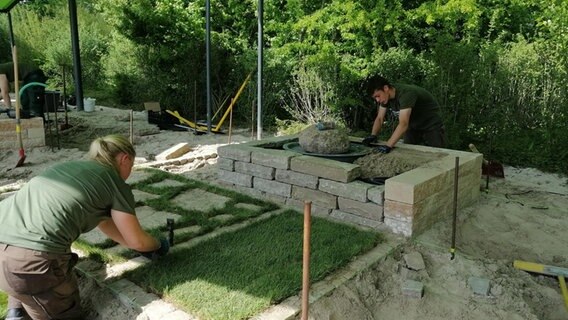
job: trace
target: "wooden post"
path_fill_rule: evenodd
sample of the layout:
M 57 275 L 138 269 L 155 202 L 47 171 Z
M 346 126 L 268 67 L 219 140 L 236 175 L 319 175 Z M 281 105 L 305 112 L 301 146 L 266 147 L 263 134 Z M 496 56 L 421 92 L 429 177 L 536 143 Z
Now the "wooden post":
M 133 111 L 131 108 L 130 113 L 130 128 L 129 139 L 131 144 L 133 144 Z
M 304 222 L 303 245 L 303 268 L 302 291 L 302 309 L 301 320 L 308 320 L 309 302 L 309 298 L 310 280 L 309 276 L 310 262 L 310 245 L 311 223 L 311 201 L 305 201 L 304 206 Z
M 228 139 L 228 144 L 231 144 L 231 140 L 232 126 L 233 110 L 232 106 L 230 110 L 229 121 Z M 233 99 L 231 99 L 231 107 L 233 104 Z

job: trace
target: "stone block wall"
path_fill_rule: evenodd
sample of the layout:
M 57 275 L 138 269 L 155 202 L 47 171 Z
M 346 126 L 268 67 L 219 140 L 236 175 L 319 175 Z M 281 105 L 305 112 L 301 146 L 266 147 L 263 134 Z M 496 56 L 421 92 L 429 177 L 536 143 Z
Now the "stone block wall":
M 45 133 L 43 119 L 39 117 L 27 119 L 21 119 L 21 127 L 22 141 L 25 148 L 34 147 L 45 146 Z M 14 149 L 19 147 L 19 143 L 16 131 L 16 119 L 0 119 L 0 149 Z
M 312 214 L 375 228 L 385 226 L 394 232 L 408 236 L 422 232 L 438 220 L 453 213 L 453 180 L 456 155 L 460 158 L 459 185 L 458 203 L 460 208 L 469 205 L 479 197 L 479 192 L 482 155 L 473 153 L 417 146 L 401 145 L 396 147 L 421 152 L 434 152 L 448 154 L 438 160 L 432 161 L 420 167 L 389 179 L 383 186 L 371 184 L 357 180 L 361 174 L 361 169 L 358 165 L 317 157 L 313 157 L 282 149 L 283 144 L 298 140 L 294 135 L 225 146 L 218 148 L 218 179 L 221 183 L 235 187 L 239 192 L 303 210 L 304 201 L 312 201 Z

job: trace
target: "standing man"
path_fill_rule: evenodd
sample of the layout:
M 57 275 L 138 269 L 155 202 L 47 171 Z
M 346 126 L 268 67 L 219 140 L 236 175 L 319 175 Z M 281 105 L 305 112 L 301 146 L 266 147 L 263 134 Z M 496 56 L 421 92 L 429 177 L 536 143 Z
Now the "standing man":
M 11 99 L 9 94 L 10 90 L 10 82 L 13 82 L 15 80 L 14 71 L 14 66 L 13 62 L 9 62 L 5 63 L 0 63 L 0 89 L 3 102 L 4 106 L 9 109 L 12 107 L 11 103 Z M 18 63 L 18 75 L 19 81 L 24 81 L 24 84 L 32 81 L 45 83 L 47 78 L 42 70 L 35 66 L 21 63 Z
M 399 84 L 392 84 L 386 79 L 377 75 L 370 78 L 367 83 L 367 93 L 379 104 L 378 113 L 376 117 L 372 128 L 371 135 L 363 139 L 363 144 L 369 145 L 370 143 L 375 142 L 383 124 L 387 110 L 388 109 L 399 113 L 399 119 L 398 124 L 391 136 L 385 144 L 377 147 L 377 151 L 383 153 L 389 153 L 400 138 L 404 136 L 404 143 L 409 144 L 421 144 L 433 147 L 446 147 L 446 140 L 443 123 L 440 114 L 440 108 L 435 98 L 425 89 L 415 85 Z

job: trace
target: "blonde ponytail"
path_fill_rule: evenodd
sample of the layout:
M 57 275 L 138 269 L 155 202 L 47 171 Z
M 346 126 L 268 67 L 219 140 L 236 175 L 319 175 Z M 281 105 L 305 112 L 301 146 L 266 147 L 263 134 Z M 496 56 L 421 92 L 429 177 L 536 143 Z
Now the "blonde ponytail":
M 116 156 L 121 153 L 125 153 L 131 157 L 134 158 L 136 154 L 133 146 L 126 137 L 119 135 L 106 135 L 108 136 L 96 138 L 91 144 L 87 155 L 89 159 L 94 160 L 100 163 L 114 168 L 118 170 L 118 163 L 116 163 Z

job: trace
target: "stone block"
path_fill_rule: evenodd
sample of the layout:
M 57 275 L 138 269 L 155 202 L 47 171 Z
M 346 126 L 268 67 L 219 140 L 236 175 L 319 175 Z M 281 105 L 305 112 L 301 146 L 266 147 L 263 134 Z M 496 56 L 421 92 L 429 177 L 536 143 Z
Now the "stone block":
M 299 155 L 298 153 L 290 151 L 284 150 L 267 149 L 259 148 L 253 151 L 251 155 L 251 161 L 252 163 L 264 166 L 277 168 L 278 169 L 288 170 L 290 167 L 290 159 Z
M 42 126 L 42 128 L 31 128 L 27 129 L 27 134 L 28 138 L 41 138 L 39 139 L 45 138 L 45 131 Z
M 425 263 L 422 256 L 419 252 L 415 251 L 407 254 L 404 254 L 403 258 L 405 262 L 408 269 L 415 270 L 417 271 L 425 269 Z
M 292 186 L 288 184 L 272 180 L 269 180 L 258 177 L 253 177 L 253 188 L 268 193 L 284 197 L 290 197 Z
M 252 184 L 253 178 L 251 175 L 235 172 L 233 172 L 225 170 L 219 170 L 218 173 L 218 179 L 224 182 L 241 186 L 252 188 Z
M 346 212 L 339 210 L 331 210 L 330 217 L 336 220 L 360 226 L 368 227 L 374 229 L 378 229 L 384 224 L 378 221 L 369 219 L 356 215 Z
M 330 213 L 332 209 L 321 207 L 313 203 L 312 202 L 311 209 L 311 213 L 316 216 L 325 217 L 327 217 Z M 286 199 L 285 205 L 289 206 L 303 213 L 304 211 L 305 202 L 301 200 L 291 198 L 287 198 L 289 199 Z
M 233 145 L 228 145 L 222 146 L 217 149 L 217 152 L 220 158 L 227 158 L 239 161 L 246 162 L 251 162 L 251 155 L 252 151 L 256 150 L 256 148 L 245 145 L 231 144 Z
M 424 286 L 421 282 L 412 280 L 405 280 L 402 285 L 402 293 L 406 296 L 414 298 L 421 298 L 423 295 L 424 290 Z
M 338 208 L 342 211 L 347 212 L 361 216 L 372 220 L 379 221 L 383 221 L 383 207 L 374 203 L 368 202 L 361 202 L 341 197 L 338 197 Z
M 384 200 L 385 186 L 383 185 L 377 185 L 369 188 L 367 192 L 367 196 L 368 200 L 372 202 L 382 206 L 384 204 Z
M 222 209 L 232 199 L 227 197 L 207 191 L 202 189 L 196 188 L 197 189 L 192 189 L 179 194 L 169 201 L 178 206 L 187 210 L 195 210 L 204 212 L 208 212 L 214 209 Z
M 238 172 L 269 180 L 274 180 L 275 168 L 265 166 L 246 162 L 236 161 L 234 164 L 234 168 L 235 172 Z
M 290 168 L 291 170 L 312 175 L 331 180 L 342 182 L 350 182 L 361 176 L 361 168 L 357 165 L 328 159 L 309 156 L 298 156 L 291 159 Z
M 277 180 L 286 183 L 312 189 L 317 189 L 318 185 L 318 178 L 312 175 L 301 173 L 289 170 L 276 169 L 275 178 Z
M 326 208 L 333 209 L 337 209 L 337 196 L 332 195 L 321 191 L 317 190 L 310 189 L 297 186 L 292 186 L 292 198 L 304 201 L 310 201 L 314 204 L 321 207 Z
M 324 179 L 319 179 L 319 185 L 318 189 L 324 192 L 361 202 L 367 202 L 367 194 L 368 190 L 371 186 L 370 184 L 359 181 L 354 181 L 347 183 L 343 183 L 335 181 Z
M 235 160 L 234 160 L 227 158 L 220 158 L 217 160 L 217 164 L 218 168 L 228 171 L 234 171 L 234 166 Z
M 384 223 L 392 232 L 396 234 L 400 234 L 404 236 L 409 237 L 412 235 L 412 225 L 411 221 L 403 221 L 388 217 L 385 215 L 384 219 Z
M 191 151 L 191 149 L 188 143 L 179 143 L 176 145 L 171 147 L 160 153 L 156 156 L 156 160 L 161 161 L 173 159 L 177 158 Z

